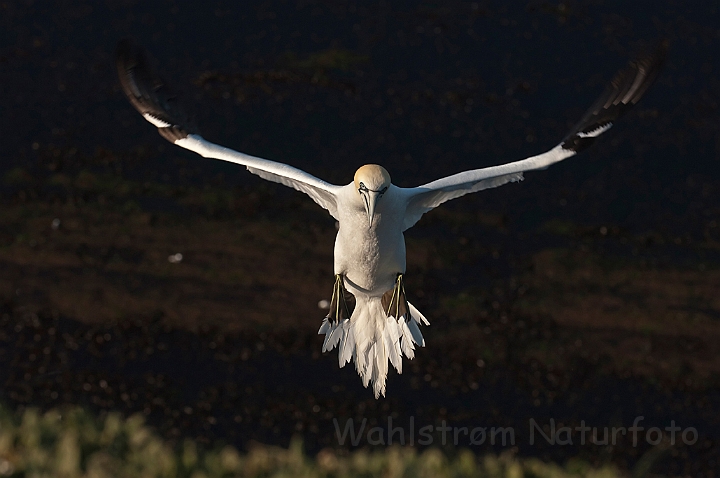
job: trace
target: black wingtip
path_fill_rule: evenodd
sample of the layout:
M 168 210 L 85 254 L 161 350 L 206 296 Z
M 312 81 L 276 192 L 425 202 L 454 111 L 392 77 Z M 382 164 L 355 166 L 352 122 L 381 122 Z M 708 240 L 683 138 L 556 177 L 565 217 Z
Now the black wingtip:
M 115 61 L 121 87 L 133 107 L 158 128 L 162 136 L 172 142 L 185 137 L 189 134 L 197 133 L 197 129 L 179 103 L 177 97 L 168 86 L 155 72 L 151 67 L 144 49 L 129 39 L 123 39 L 118 42 L 115 52 Z
M 586 113 L 580 121 L 563 140 L 560 147 L 569 151 L 579 152 L 589 147 L 595 140 L 599 136 L 610 128 L 618 118 L 623 115 L 642 98 L 661 72 L 670 43 L 664 39 L 657 42 L 651 52 L 640 55 L 617 73 L 603 93 Z
M 171 126 L 169 127 L 162 127 L 158 128 L 158 131 L 161 136 L 167 140 L 173 143 L 185 138 L 191 133 L 184 129 L 176 126 Z

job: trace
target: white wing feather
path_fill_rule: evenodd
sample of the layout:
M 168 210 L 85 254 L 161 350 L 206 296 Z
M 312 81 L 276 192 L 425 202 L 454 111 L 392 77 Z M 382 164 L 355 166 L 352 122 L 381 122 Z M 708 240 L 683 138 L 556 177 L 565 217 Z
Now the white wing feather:
M 255 157 L 209 142 L 203 138 L 169 86 L 160 78 L 150 65 L 144 50 L 126 39 L 118 43 L 116 54 L 116 64 L 121 86 L 130 102 L 146 120 L 158 128 L 159 133 L 166 139 L 177 145 L 197 153 L 204 157 L 218 159 L 246 166 L 248 170 L 264 179 L 285 185 L 307 194 L 318 204 L 329 211 L 334 218 L 338 219 L 336 200 L 335 196 L 340 187 L 325 182 L 303 171 L 285 164 Z
M 199 135 L 195 134 L 190 134 L 185 137 L 174 141 L 176 145 L 195 152 L 204 157 L 222 160 L 246 166 L 248 171 L 259 176 L 264 179 L 282 184 L 307 194 L 318 204 L 327 210 L 334 218 L 338 219 L 336 199 L 336 192 L 340 187 L 325 182 L 301 170 L 282 163 L 276 162 L 255 157 L 209 142 Z
M 434 181 L 418 187 L 404 190 L 409 198 L 404 220 L 403 230 L 409 229 L 427 212 L 445 202 L 462 196 L 471 193 L 500 186 L 508 183 L 522 181 L 524 171 L 543 169 L 552 164 L 574 155 L 575 151 L 563 149 L 560 145 L 545 153 L 519 161 L 486 168 L 467 171 Z
M 545 153 L 522 160 L 492 167 L 467 171 L 434 181 L 419 187 L 403 190 L 407 199 L 407 206 L 403 226 L 405 230 L 413 226 L 423 214 L 449 200 L 474 192 L 522 180 L 524 171 L 543 169 L 576 154 L 591 145 L 596 138 L 610 129 L 614 122 L 632 107 L 644 94 L 659 74 L 667 51 L 667 43 L 661 42 L 652 53 L 640 57 L 631 62 L 617 73 L 605 90 L 560 144 Z

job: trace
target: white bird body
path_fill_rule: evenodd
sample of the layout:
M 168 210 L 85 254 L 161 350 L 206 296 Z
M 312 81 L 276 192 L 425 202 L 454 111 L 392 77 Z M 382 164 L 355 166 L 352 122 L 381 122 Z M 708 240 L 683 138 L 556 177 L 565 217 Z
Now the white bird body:
M 143 51 L 125 40 L 118 45 L 116 60 L 122 88 L 133 106 L 171 142 L 206 157 L 242 164 L 252 173 L 303 192 L 328 211 L 339 223 L 334 252 L 334 270 L 336 278 L 330 310 L 317 333 L 325 335 L 323 352 L 337 347 L 340 367 L 353 360 L 365 386 L 372 383 L 376 398 L 384 394 L 389 361 L 401 374 L 403 354 L 411 360 L 414 356 L 414 344 L 425 346 L 419 325 L 429 325 L 427 319 L 406 299 L 403 278 L 406 268 L 404 231 L 413 226 L 423 214 L 449 200 L 470 193 L 522 180 L 524 171 L 543 169 L 584 149 L 611 127 L 614 121 L 639 100 L 659 73 L 667 45 L 661 45 L 653 54 L 635 61 L 617 74 L 607 89 L 559 145 L 542 154 L 506 164 L 462 172 L 415 188 L 400 188 L 392 184 L 387 170 L 377 165 L 366 165 L 358 168 L 353 182 L 344 186 L 333 185 L 289 165 L 244 154 L 209 142 L 196 132 L 166 86 L 149 67 Z M 351 312 L 349 303 L 353 297 L 356 305 Z
M 356 304 L 350 318 L 333 323 L 327 318 L 319 331 L 327 336 L 322 351 L 327 351 L 337 346 L 341 368 L 352 358 L 366 386 L 372 382 L 376 397 L 384 393 L 389 360 L 401 374 L 403 353 L 411 359 L 413 355 L 413 343 L 425 345 L 417 325 L 422 316 L 418 311 L 413 317 L 398 318 L 389 316 L 382 303 L 382 297 L 395 286 L 399 274 L 404 274 L 406 267 L 406 254 L 403 227 L 408 202 L 405 190 L 389 184 L 374 210 L 371 221 L 362 198 L 357 189 L 357 181 L 341 188 L 336 195 L 339 226 L 334 248 L 334 273 L 343 278 L 344 287 L 354 296 Z M 371 169 L 376 165 L 365 165 Z
M 334 257 L 334 273 L 344 275 L 349 292 L 379 297 L 393 287 L 397 274 L 405 272 L 406 264 L 405 242 L 402 227 L 407 202 L 400 188 L 391 185 L 377 206 L 372 225 L 370 225 L 363 203 L 352 182 L 341 189 L 338 195 L 339 228 L 335 242 Z

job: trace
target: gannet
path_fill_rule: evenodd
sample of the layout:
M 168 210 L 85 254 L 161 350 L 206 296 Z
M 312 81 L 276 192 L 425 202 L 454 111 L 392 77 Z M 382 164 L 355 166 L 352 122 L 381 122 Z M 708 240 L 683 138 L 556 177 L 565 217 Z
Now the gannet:
M 462 172 L 413 188 L 404 188 L 394 185 L 387 170 L 376 163 L 360 166 L 349 185 L 333 185 L 287 164 L 251 156 L 210 142 L 201 136 L 169 88 L 150 67 L 143 49 L 124 39 L 117 45 L 116 61 L 121 87 L 131 103 L 147 121 L 157 127 L 161 136 L 175 144 L 203 156 L 239 164 L 264 179 L 279 183 L 305 193 L 337 220 L 339 225 L 334 248 L 334 282 L 329 311 L 317 334 L 325 334 L 323 353 L 337 347 L 340 368 L 352 359 L 365 387 L 372 384 L 375 398 L 385 394 L 389 360 L 398 373 L 402 373 L 402 356 L 413 359 L 415 345 L 423 347 L 425 343 L 419 327 L 430 323 L 407 299 L 404 284 L 406 253 L 403 233 L 419 221 L 422 215 L 445 202 L 467 194 L 523 180 L 523 172 L 543 169 L 576 154 L 589 146 L 642 97 L 659 73 L 665 56 L 666 44 L 661 44 L 651 54 L 640 56 L 618 72 L 599 98 L 557 146 L 541 154 L 510 163 Z

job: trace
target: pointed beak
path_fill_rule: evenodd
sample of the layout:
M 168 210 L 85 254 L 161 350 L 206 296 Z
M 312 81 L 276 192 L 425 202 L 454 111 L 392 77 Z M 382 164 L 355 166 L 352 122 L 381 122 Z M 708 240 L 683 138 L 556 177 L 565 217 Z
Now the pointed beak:
M 380 193 L 376 191 L 368 191 L 363 194 L 364 199 L 366 212 L 368 216 L 369 227 L 372 227 L 376 205 L 377 201 L 380 196 Z

